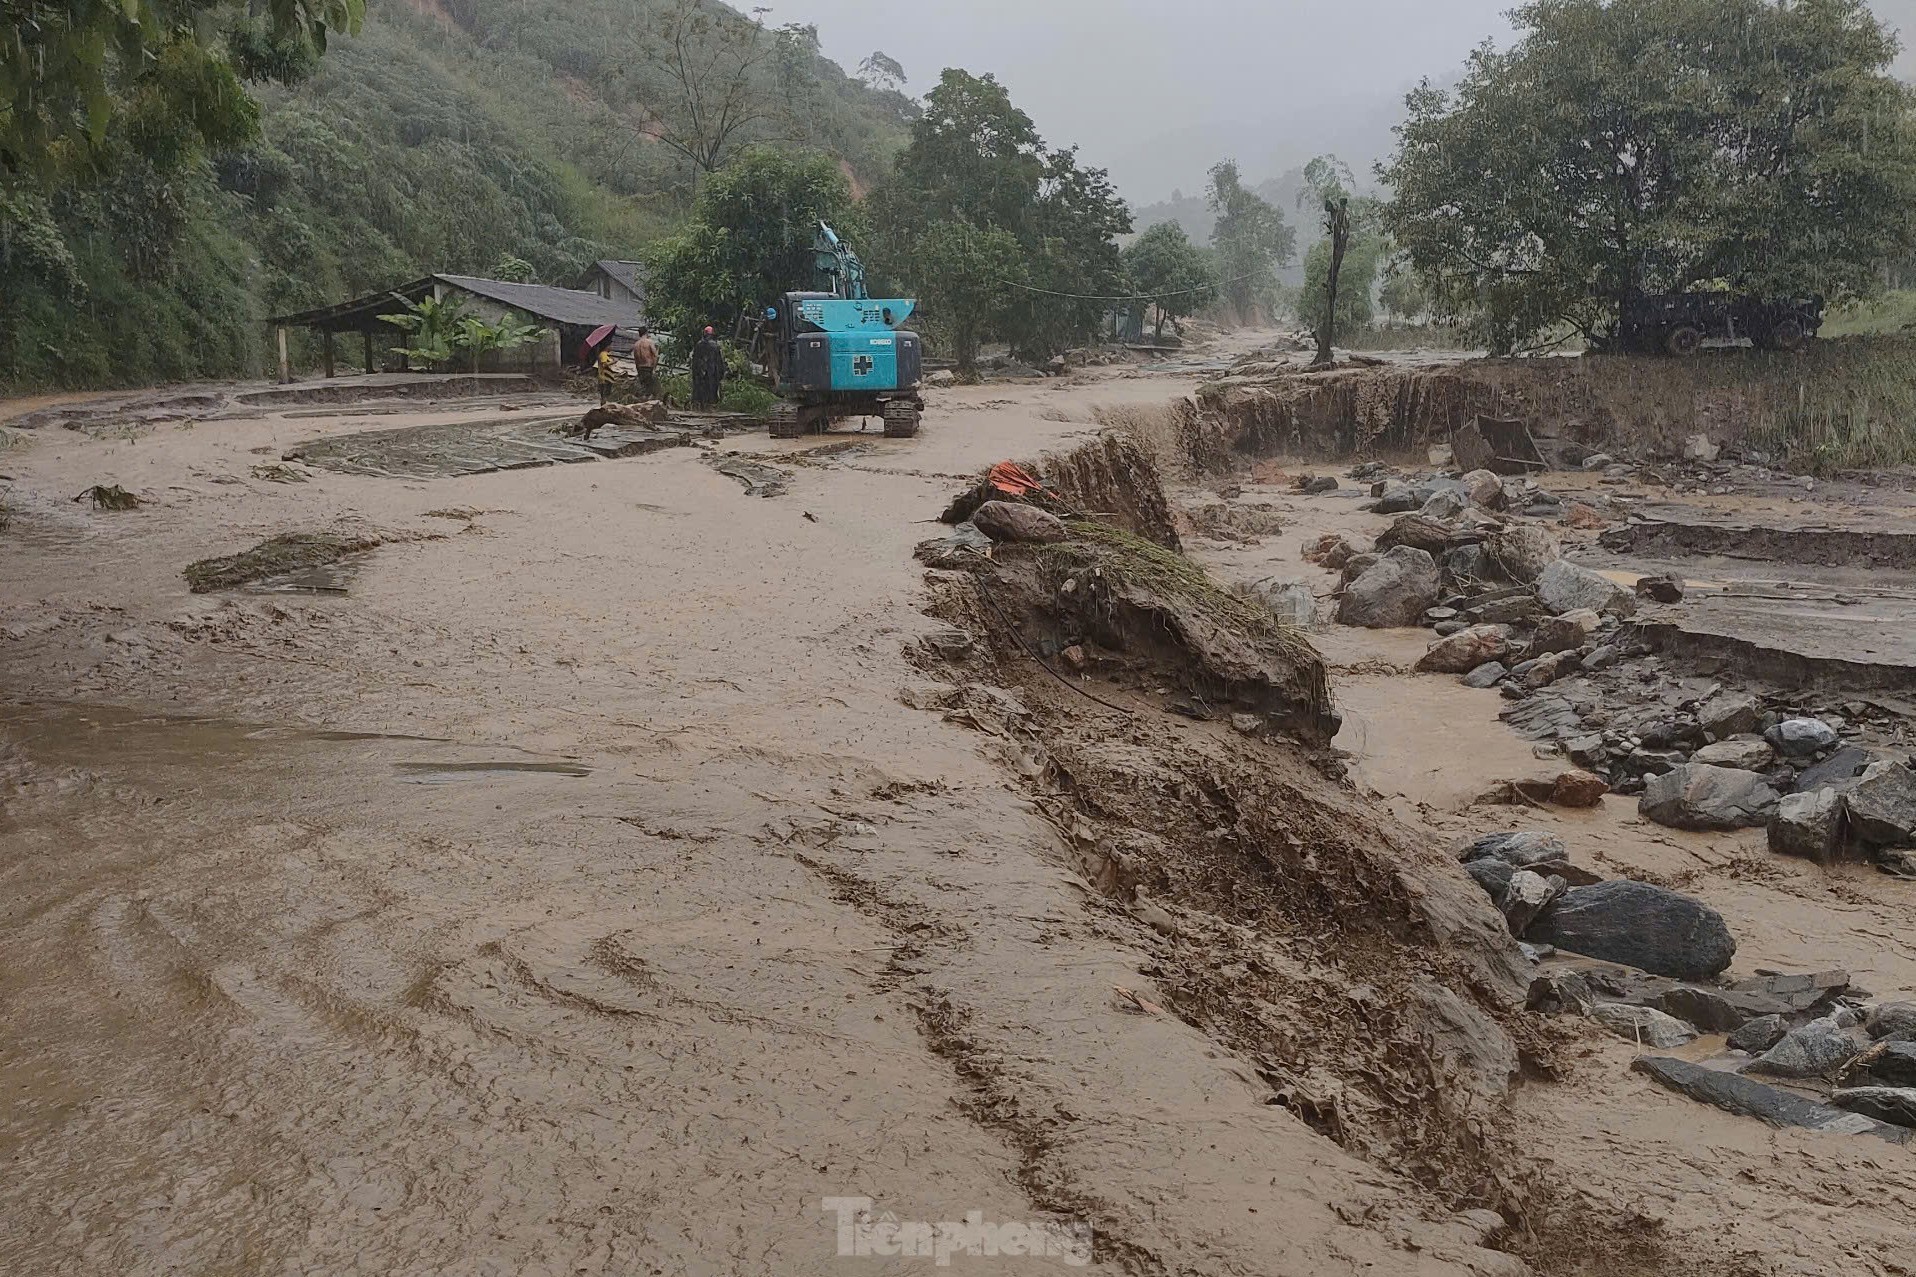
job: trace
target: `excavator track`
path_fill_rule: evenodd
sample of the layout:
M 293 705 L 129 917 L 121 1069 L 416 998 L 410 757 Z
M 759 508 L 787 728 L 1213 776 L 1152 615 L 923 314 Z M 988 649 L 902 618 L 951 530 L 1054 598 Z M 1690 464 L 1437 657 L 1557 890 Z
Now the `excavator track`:
M 911 438 L 917 435 L 923 410 L 908 401 L 894 400 L 885 404 L 883 414 L 883 433 L 886 438 Z

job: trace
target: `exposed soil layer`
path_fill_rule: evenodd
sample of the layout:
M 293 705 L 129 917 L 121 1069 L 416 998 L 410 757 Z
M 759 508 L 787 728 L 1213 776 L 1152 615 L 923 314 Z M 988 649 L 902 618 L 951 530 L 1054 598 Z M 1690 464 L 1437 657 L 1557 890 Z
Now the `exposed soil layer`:
M 1905 570 L 1916 569 L 1916 524 L 1898 520 L 1895 527 L 1871 527 L 1779 526 L 1750 523 L 1689 521 L 1649 518 L 1608 529 L 1600 536 L 1600 544 L 1610 550 L 1650 556 L 1711 555 L 1811 566 L 1888 567 Z

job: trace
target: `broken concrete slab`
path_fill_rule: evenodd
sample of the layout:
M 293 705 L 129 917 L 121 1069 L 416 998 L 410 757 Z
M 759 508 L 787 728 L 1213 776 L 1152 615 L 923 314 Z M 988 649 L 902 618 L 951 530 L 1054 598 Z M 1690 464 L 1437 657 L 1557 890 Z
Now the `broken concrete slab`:
M 688 425 L 638 426 L 609 425 L 599 428 L 590 441 L 560 432 L 577 424 L 576 416 L 509 422 L 485 421 L 415 426 L 326 437 L 298 444 L 282 454 L 282 460 L 298 460 L 312 467 L 350 474 L 414 479 L 470 475 L 542 466 L 638 456 L 666 448 L 689 446 L 705 429 Z
M 1907 1144 L 1916 1133 L 1875 1119 L 1808 1100 L 1738 1074 L 1716 1070 L 1670 1057 L 1643 1056 L 1634 1061 L 1631 1067 L 1667 1088 L 1737 1115 L 1755 1117 L 1777 1127 L 1800 1128 L 1829 1134 L 1870 1134 L 1897 1144 Z
M 1693 763 L 1674 767 L 1668 773 L 1648 778 L 1638 808 L 1645 819 L 1673 828 L 1687 830 L 1729 830 L 1766 825 L 1780 798 L 1760 774 L 1736 769 Z

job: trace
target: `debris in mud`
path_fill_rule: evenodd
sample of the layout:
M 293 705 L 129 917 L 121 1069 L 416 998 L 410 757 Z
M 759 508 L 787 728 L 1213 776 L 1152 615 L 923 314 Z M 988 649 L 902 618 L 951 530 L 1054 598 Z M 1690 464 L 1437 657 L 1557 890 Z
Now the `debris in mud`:
M 329 565 L 380 546 L 385 538 L 368 534 L 296 533 L 275 536 L 239 553 L 193 562 L 183 571 L 193 594 L 233 588 L 288 573 Z
M 250 468 L 253 477 L 269 482 L 293 484 L 308 482 L 310 477 L 306 472 L 284 464 L 272 463 L 255 465 Z
M 121 512 L 135 509 L 144 503 L 143 499 L 118 485 L 102 485 L 96 484 L 84 490 L 72 499 L 75 503 L 90 499 L 95 509 Z
M 744 484 L 744 494 L 750 497 L 770 498 L 785 494 L 792 476 L 788 471 L 736 454 L 708 453 L 703 460 L 719 473 L 738 480 Z
M 1792 1127 L 1833 1134 L 1870 1134 L 1901 1145 L 1916 1137 L 1915 1132 L 1794 1095 L 1743 1076 L 1671 1058 L 1643 1056 L 1634 1061 L 1631 1067 L 1668 1088 L 1740 1116 L 1756 1117 L 1776 1127 Z
M 971 521 L 957 523 L 948 535 L 928 539 L 919 543 L 914 549 L 914 557 L 929 567 L 938 568 L 961 567 L 967 555 L 989 554 L 994 542 Z
M 1036 544 L 1051 544 L 1066 540 L 1071 535 L 1062 519 L 1046 510 L 1024 503 L 993 500 L 981 504 L 972 514 L 970 522 L 991 541 Z

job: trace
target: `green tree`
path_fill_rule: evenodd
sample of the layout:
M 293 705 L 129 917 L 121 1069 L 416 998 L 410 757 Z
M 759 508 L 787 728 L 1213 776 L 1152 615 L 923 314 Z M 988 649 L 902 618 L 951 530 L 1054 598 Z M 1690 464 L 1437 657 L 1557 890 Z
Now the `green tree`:
M 432 369 L 449 364 L 458 346 L 462 323 L 467 319 L 462 298 L 455 294 L 442 299 L 429 295 L 407 304 L 405 311 L 378 316 L 380 320 L 408 334 L 408 342 L 390 349 L 411 363 Z
M 502 281 L 524 283 L 535 282 L 535 270 L 531 263 L 516 255 L 508 253 L 500 256 L 491 267 L 490 277 Z
M 1149 227 L 1123 251 L 1123 261 L 1132 288 L 1149 298 L 1156 313 L 1155 334 L 1161 340 L 1166 318 L 1174 321 L 1210 305 L 1217 297 L 1217 276 L 1212 254 L 1191 242 L 1182 227 L 1171 221 Z
M 958 219 L 945 219 L 926 228 L 914 244 L 913 264 L 923 284 L 919 291 L 924 317 L 936 336 L 944 341 L 961 371 L 974 370 L 981 342 L 1005 328 L 1010 301 L 1003 282 L 1018 272 L 1025 251 L 1013 235 L 996 227 L 976 228 Z
M 703 183 L 688 225 L 678 234 L 655 245 L 649 252 L 648 309 L 657 327 L 689 345 L 707 323 L 729 329 L 743 310 L 756 311 L 789 290 L 811 287 L 815 271 L 813 250 L 818 223 L 824 220 L 856 247 L 866 228 L 845 178 L 832 158 L 818 154 L 791 154 L 755 146 Z
M 1858 0 L 1535 0 L 1513 13 L 1520 39 L 1506 51 L 1485 44 L 1472 55 L 1454 92 L 1423 85 L 1411 93 L 1397 151 L 1379 173 L 1394 191 L 1388 225 L 1439 313 L 1469 317 L 1492 348 L 1501 351 L 1550 326 L 1566 323 L 1598 343 L 1613 335 L 1622 303 L 1636 294 L 1721 286 L 1767 294 L 1821 293 L 1837 298 L 1871 292 L 1884 264 L 1908 256 L 1916 230 L 1906 211 L 1916 196 L 1916 139 L 1909 90 L 1889 74 L 1898 44 Z
M 1295 235 L 1281 211 L 1243 184 L 1236 161 L 1224 160 L 1211 168 L 1206 204 L 1217 216 L 1211 240 L 1216 251 L 1222 299 L 1240 320 L 1249 321 L 1271 306 L 1277 291 L 1276 270 L 1289 262 L 1295 246 Z

